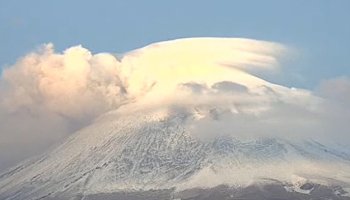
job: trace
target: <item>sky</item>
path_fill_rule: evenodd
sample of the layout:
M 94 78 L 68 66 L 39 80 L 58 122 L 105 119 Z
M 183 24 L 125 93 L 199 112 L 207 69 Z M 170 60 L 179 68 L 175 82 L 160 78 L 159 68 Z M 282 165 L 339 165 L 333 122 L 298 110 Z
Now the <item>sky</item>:
M 173 1 L 134 1 L 104 0 L 98 1 L 70 0 L 53 1 L 35 0 L 37 1 L 0 0 L 0 64 L 2 68 L 12 65 L 19 58 L 44 43 L 52 42 L 59 52 L 71 46 L 80 44 L 94 52 L 109 52 L 122 53 L 155 42 L 172 39 L 188 37 L 210 36 L 215 37 L 243 37 L 278 42 L 295 49 L 295 53 L 287 59 L 281 70 L 286 73 L 274 74 L 263 74 L 267 79 L 284 85 L 307 88 L 314 88 L 323 80 L 339 76 L 349 75 L 350 71 L 348 55 L 350 51 L 350 28 L 347 24 L 350 17 L 350 2 L 346 0 L 315 0 L 305 1 L 301 0 L 287 1 L 272 0 L 260 1 L 247 0 L 243 1 L 234 1 L 228 0 L 218 1 L 189 1 L 185 0 Z
M 97 1 L 69 0 L 53 1 L 35 0 L 37 1 L 0 0 L 0 65 L 1 70 L 0 91 L 0 171 L 23 159 L 42 152 L 67 135 L 91 122 L 91 120 L 103 113 L 129 103 L 136 99 L 142 99 L 141 103 L 158 102 L 152 96 L 166 96 L 169 103 L 186 101 L 170 95 L 182 84 L 186 82 L 184 91 L 190 90 L 189 99 L 201 97 L 206 104 L 225 105 L 225 101 L 236 97 L 226 88 L 241 88 L 244 92 L 236 100 L 253 102 L 240 110 L 270 110 L 262 115 L 271 120 L 282 119 L 277 126 L 285 131 L 294 129 L 287 124 L 293 119 L 297 125 L 299 119 L 306 116 L 305 120 L 317 116 L 317 123 L 331 122 L 327 130 L 338 130 L 343 137 L 347 129 L 346 122 L 350 117 L 348 110 L 350 99 L 350 62 L 349 58 L 350 46 L 350 28 L 347 24 L 350 17 L 350 1 L 344 0 L 304 1 L 300 0 L 288 1 L 269 0 L 263 1 L 181 1 L 119 1 L 105 0 Z M 156 42 L 191 37 L 208 37 L 249 38 L 253 40 L 227 39 L 180 40 L 175 42 L 157 44 L 161 48 L 146 48 L 142 50 L 134 50 Z M 255 92 L 263 94 L 262 100 L 258 94 L 250 94 L 246 81 L 265 85 L 267 89 Z M 282 104 L 276 104 L 274 93 L 269 93 L 268 88 L 274 88 L 273 83 L 286 87 L 279 91 Z M 273 127 L 260 125 L 258 118 L 252 118 L 257 122 L 253 130 L 248 127 L 241 127 L 243 131 L 267 131 Z M 239 68 L 227 71 L 211 61 L 224 61 Z M 240 84 L 227 82 L 221 79 L 233 74 L 242 79 Z M 244 121 L 253 116 L 247 115 L 237 117 L 224 117 L 223 123 L 229 123 L 232 119 Z M 303 123 L 299 131 L 303 133 L 311 129 Z M 188 74 L 186 69 L 180 67 L 188 66 L 196 74 Z M 125 55 L 125 59 L 119 60 L 112 55 Z M 320 107 L 318 103 L 319 97 L 325 100 Z M 258 65 L 248 70 L 245 65 Z M 206 71 L 195 67 L 208 66 Z M 201 127 L 209 122 L 205 121 L 196 126 Z M 235 57 L 230 57 L 228 53 L 235 52 Z M 218 129 L 217 125 L 209 128 L 209 130 Z M 177 67 L 175 76 L 172 65 Z M 288 115 L 291 111 L 296 113 L 292 116 Z M 240 50 L 237 46 L 247 46 Z M 278 54 L 285 50 L 282 56 Z M 154 82 L 159 82 L 154 88 Z M 319 132 L 319 128 L 312 131 Z

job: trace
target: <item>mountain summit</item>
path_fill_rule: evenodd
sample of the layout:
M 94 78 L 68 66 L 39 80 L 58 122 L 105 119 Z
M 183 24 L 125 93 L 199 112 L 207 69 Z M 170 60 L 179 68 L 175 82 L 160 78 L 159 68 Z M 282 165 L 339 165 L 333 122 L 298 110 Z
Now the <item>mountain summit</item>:
M 95 119 L 87 126 L 72 134 L 63 142 L 44 154 L 20 164 L 0 176 L 0 198 L 9 200 L 24 199 L 49 199 L 92 198 L 96 195 L 128 192 L 171 191 L 169 198 L 175 198 L 176 193 L 183 199 L 191 199 L 195 189 L 221 191 L 224 184 L 226 193 L 234 199 L 231 189 L 247 188 L 252 186 L 271 185 L 279 186 L 285 193 L 297 193 L 303 195 L 315 195 L 315 191 L 329 195 L 333 198 L 344 198 L 350 187 L 350 149 L 342 144 L 330 141 L 327 136 L 323 136 L 330 126 L 323 120 L 329 104 L 323 99 L 306 90 L 286 87 L 268 82 L 254 75 L 255 70 L 273 69 L 278 65 L 277 55 L 286 50 L 283 46 L 272 43 L 245 39 L 215 38 L 193 38 L 157 43 L 128 53 L 118 59 L 111 55 L 101 55 L 96 58 L 81 47 L 75 47 L 64 54 L 70 59 L 66 63 L 77 64 L 80 60 L 74 58 L 81 56 L 98 66 L 98 70 L 84 65 L 77 65 L 79 74 L 86 71 L 97 72 L 68 83 L 73 85 L 86 83 L 89 92 L 80 95 L 81 88 L 70 88 L 71 100 L 77 97 L 76 108 L 70 105 L 64 109 L 56 107 L 63 102 L 50 98 L 41 100 L 49 110 L 54 110 L 65 116 L 73 118 L 78 117 L 84 113 Z M 62 95 L 61 87 L 65 82 L 40 86 L 53 90 L 42 90 L 43 97 L 49 91 L 51 96 Z M 94 97 L 107 104 L 101 107 L 90 108 L 98 104 L 94 103 Z M 66 65 L 65 74 L 73 73 L 74 66 Z M 111 76 L 107 71 L 116 74 Z

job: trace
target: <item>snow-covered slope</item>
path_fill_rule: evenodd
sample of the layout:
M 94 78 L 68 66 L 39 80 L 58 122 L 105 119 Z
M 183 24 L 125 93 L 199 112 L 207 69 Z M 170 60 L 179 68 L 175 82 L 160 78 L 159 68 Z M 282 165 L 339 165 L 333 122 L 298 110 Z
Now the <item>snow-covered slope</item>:
M 213 139 L 203 139 L 192 135 L 186 128 L 186 123 L 196 118 L 196 112 L 174 111 L 169 109 L 147 113 L 118 117 L 118 113 L 111 113 L 102 117 L 91 125 L 77 132 L 52 151 L 35 159 L 23 163 L 1 175 L 0 180 L 0 199 L 36 199 L 65 194 L 88 194 L 112 192 L 124 190 L 141 190 L 170 188 L 174 187 L 179 190 L 196 187 L 213 187 L 221 184 L 238 185 L 248 185 L 254 182 L 271 179 L 292 183 L 297 177 L 325 184 L 339 184 L 345 187 L 349 187 L 350 161 L 350 155 L 344 152 L 324 146 L 314 141 L 289 141 L 276 138 L 260 138 L 240 140 L 231 136 L 219 136 Z
M 37 110 L 45 101 L 49 113 L 54 112 L 67 117 L 100 117 L 88 126 L 73 134 L 62 143 L 45 154 L 24 162 L 0 175 L 0 199 L 12 200 L 33 199 L 43 199 L 66 196 L 79 196 L 135 190 L 166 189 L 172 188 L 181 191 L 191 188 L 212 188 L 224 184 L 232 186 L 247 186 L 254 183 L 276 181 L 285 184 L 287 190 L 308 193 L 312 189 L 307 185 L 300 190 L 300 186 L 310 182 L 325 185 L 336 185 L 346 189 L 350 189 L 350 146 L 339 146 L 326 139 L 336 129 L 332 123 L 342 117 L 331 112 L 327 101 L 307 90 L 286 87 L 266 81 L 250 73 L 253 68 L 258 70 L 272 68 L 277 64 L 276 57 L 284 48 L 277 44 L 243 39 L 192 38 L 154 44 L 125 54 L 120 60 L 110 55 L 100 55 L 93 59 L 88 51 L 80 47 L 76 47 L 68 51 L 62 58 L 68 55 L 69 60 L 63 68 L 67 70 L 67 81 L 79 74 L 77 82 L 61 81 L 61 71 L 57 72 L 59 76 L 46 77 L 45 81 L 34 81 L 35 95 L 38 88 L 45 88 L 38 94 L 49 97 L 39 101 L 31 110 Z M 86 56 L 80 66 L 83 72 L 99 72 L 80 77 L 81 73 L 74 74 L 80 53 Z M 47 65 L 48 76 L 58 67 Z M 69 92 L 73 96 L 67 96 L 66 89 L 82 85 Z M 27 74 L 26 65 L 20 65 L 24 70 L 23 74 Z M 52 79 L 55 84 L 42 85 Z M 21 99 L 37 99 L 37 97 L 24 98 L 19 95 Z M 42 65 L 38 64 L 37 68 L 41 70 Z M 71 100 L 66 108 L 67 99 Z M 14 88 L 23 88 L 21 84 Z M 19 77 L 15 70 L 14 77 Z

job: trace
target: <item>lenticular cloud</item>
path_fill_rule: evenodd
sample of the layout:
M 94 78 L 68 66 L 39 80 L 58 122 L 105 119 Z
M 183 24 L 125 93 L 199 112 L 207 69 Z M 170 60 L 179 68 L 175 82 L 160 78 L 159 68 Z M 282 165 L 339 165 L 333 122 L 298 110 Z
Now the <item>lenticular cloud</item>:
M 163 96 L 170 92 L 181 83 L 196 82 L 211 84 L 221 81 L 234 79 L 238 82 L 246 82 L 253 85 L 260 85 L 264 81 L 245 73 L 246 69 L 255 68 L 270 69 L 277 66 L 277 57 L 284 49 L 280 44 L 244 39 L 230 39 L 198 38 L 196 39 L 187 39 L 158 43 L 125 54 L 121 61 L 110 53 L 93 54 L 88 50 L 80 46 L 71 47 L 62 53 L 55 52 L 52 44 L 44 45 L 41 49 L 18 60 L 15 64 L 4 71 L 2 81 L 6 84 L 2 105 L 12 112 L 24 109 L 30 112 L 52 112 L 65 117 L 76 119 L 93 118 L 109 110 L 114 109 L 131 101 L 137 101 L 152 90 Z
M 30 147 L 52 142 L 82 127 L 97 117 L 111 110 L 117 110 L 120 116 L 126 113 L 141 112 L 150 109 L 169 107 L 176 109 L 195 109 L 199 118 L 188 122 L 188 127 L 195 134 L 207 136 L 219 132 L 238 135 L 289 135 L 298 136 L 327 135 L 329 131 L 336 132 L 344 132 L 346 123 L 338 123 L 350 115 L 344 111 L 345 103 L 340 106 L 335 105 L 336 100 L 306 90 L 286 87 L 268 82 L 252 74 L 255 70 L 275 70 L 278 66 L 278 59 L 288 53 L 287 48 L 280 44 L 269 42 L 236 38 L 190 38 L 156 43 L 124 54 L 119 58 L 110 53 L 93 54 L 87 49 L 80 46 L 71 47 L 62 53 L 56 52 L 52 44 L 44 45 L 38 50 L 22 57 L 13 65 L 3 70 L 0 89 L 0 140 L 5 141 L 3 147 L 21 145 L 30 152 Z M 323 88 L 328 88 L 326 82 Z

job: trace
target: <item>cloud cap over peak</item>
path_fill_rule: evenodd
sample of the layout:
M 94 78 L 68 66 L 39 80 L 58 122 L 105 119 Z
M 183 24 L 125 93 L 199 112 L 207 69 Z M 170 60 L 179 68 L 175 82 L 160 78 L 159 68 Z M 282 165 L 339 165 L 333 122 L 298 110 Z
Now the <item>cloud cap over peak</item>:
M 225 127 L 236 130 L 230 134 L 241 134 L 241 132 L 250 132 L 280 134 L 292 134 L 291 130 L 307 135 L 311 132 L 316 134 L 320 131 L 334 129 L 334 119 L 343 118 L 343 113 L 334 113 L 332 107 L 334 100 L 324 101 L 328 97 L 318 96 L 312 91 L 286 87 L 268 82 L 250 73 L 255 70 L 275 70 L 278 65 L 278 58 L 288 53 L 288 48 L 277 43 L 238 38 L 189 38 L 156 43 L 125 53 L 120 59 L 111 53 L 94 54 L 82 46 L 71 47 L 62 53 L 55 52 L 52 44 L 45 45 L 40 49 L 21 58 L 13 65 L 3 71 L 0 88 L 0 139 L 8 147 L 20 144 L 30 152 L 30 148 L 55 141 L 91 122 L 95 118 L 111 110 L 118 110 L 121 115 L 125 112 L 141 111 L 145 108 L 150 109 L 169 107 L 199 108 L 205 117 L 192 123 L 201 129 L 193 129 L 196 133 Z M 218 123 L 210 123 L 213 111 L 217 119 L 223 119 Z M 344 128 L 344 124 L 337 125 Z M 26 140 L 29 144 L 24 144 Z

